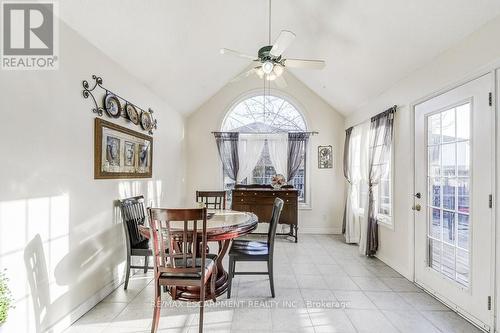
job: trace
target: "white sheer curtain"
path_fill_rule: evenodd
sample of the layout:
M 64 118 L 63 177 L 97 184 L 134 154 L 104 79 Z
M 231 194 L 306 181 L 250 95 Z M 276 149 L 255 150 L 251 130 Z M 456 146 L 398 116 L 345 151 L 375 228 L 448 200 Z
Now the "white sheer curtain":
M 246 178 L 250 176 L 252 172 L 259 160 L 261 156 L 264 147 L 265 141 L 265 136 L 257 134 L 240 134 L 238 143 L 239 169 L 237 177 L 237 182 L 239 183 Z
M 282 174 L 288 180 L 287 170 L 288 150 L 288 133 L 280 133 L 278 134 L 270 134 L 266 136 L 270 158 L 273 165 L 275 169 L 277 174 Z
M 349 145 L 349 158 L 348 162 L 350 167 L 352 180 L 347 189 L 346 222 L 345 238 L 347 243 L 356 243 L 360 245 L 360 249 L 366 245 L 367 208 L 368 204 L 368 162 L 370 121 L 356 126 L 352 129 Z
M 369 151 L 370 129 L 370 120 L 358 126 L 359 126 L 360 136 L 359 161 L 360 161 L 359 172 L 355 190 L 359 199 L 357 201 L 355 207 L 357 211 L 359 230 L 359 253 L 364 255 L 366 248 L 368 217 L 368 212 L 369 198 L 368 194 L 369 184 Z

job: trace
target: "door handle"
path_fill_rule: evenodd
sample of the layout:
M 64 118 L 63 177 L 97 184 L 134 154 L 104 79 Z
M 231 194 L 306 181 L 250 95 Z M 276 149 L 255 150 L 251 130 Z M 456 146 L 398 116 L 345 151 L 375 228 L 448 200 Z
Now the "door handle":
M 420 211 L 421 209 L 421 205 L 419 204 L 417 204 L 413 206 L 412 209 L 413 210 Z
M 421 193 L 419 192 L 418 191 L 415 195 L 416 198 L 420 199 L 421 197 Z

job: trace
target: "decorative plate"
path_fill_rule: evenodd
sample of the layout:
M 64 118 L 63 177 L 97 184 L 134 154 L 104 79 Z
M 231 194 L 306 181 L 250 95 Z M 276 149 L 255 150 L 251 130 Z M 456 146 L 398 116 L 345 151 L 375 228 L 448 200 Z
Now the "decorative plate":
M 115 96 L 111 94 L 107 94 L 104 98 L 104 110 L 105 108 L 107 114 L 111 117 L 117 118 L 121 116 L 122 108 L 119 99 Z
M 151 130 L 153 125 L 153 121 L 151 113 L 146 111 L 142 111 L 141 116 L 140 123 L 141 121 L 141 126 L 144 130 L 149 131 Z
M 139 115 L 135 107 L 131 104 L 127 103 L 125 107 L 126 113 L 129 120 L 136 125 L 139 125 L 140 119 L 139 120 Z

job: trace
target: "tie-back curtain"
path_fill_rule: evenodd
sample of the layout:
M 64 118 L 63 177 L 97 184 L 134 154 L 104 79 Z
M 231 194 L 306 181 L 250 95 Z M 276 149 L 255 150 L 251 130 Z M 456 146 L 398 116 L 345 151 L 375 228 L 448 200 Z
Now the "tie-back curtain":
M 254 134 L 245 134 L 241 133 L 239 137 L 238 145 L 239 159 L 239 171 L 237 177 L 237 182 L 239 183 L 252 174 L 253 170 L 259 161 L 261 157 L 263 149 L 265 144 L 266 136 L 262 135 Z
M 369 172 L 368 170 L 369 183 L 368 181 L 369 191 L 368 218 L 365 255 L 374 255 L 378 248 L 378 233 L 377 218 L 375 208 L 375 200 L 373 190 L 375 186 L 379 184 L 381 177 L 387 173 L 391 157 L 391 151 L 393 135 L 393 130 L 394 114 L 397 107 L 393 107 L 388 110 L 376 116 L 371 119 L 370 131 Z
M 305 154 L 310 133 L 304 132 L 293 132 L 288 134 L 288 149 L 287 182 L 293 179 L 297 173 L 299 169 L 303 159 L 305 158 Z
M 350 188 L 351 182 L 351 176 L 352 170 L 350 160 L 350 150 L 349 148 L 351 135 L 353 127 L 349 127 L 351 128 L 346 129 L 345 134 L 346 134 L 344 146 L 343 164 L 343 168 L 344 176 L 347 182 Z M 347 191 L 346 201 L 344 209 L 343 220 L 342 230 L 342 234 L 345 234 L 346 230 L 346 216 L 349 205 L 350 207 L 349 201 L 350 191 L 349 187 Z
M 226 176 L 232 180 L 236 181 L 239 170 L 239 154 L 238 149 L 239 133 L 235 132 L 216 132 L 214 134 L 218 150 L 219 156 L 223 166 L 223 171 Z
M 365 254 L 367 219 L 367 214 L 368 200 L 367 196 L 368 188 L 368 156 L 369 138 L 370 122 L 368 121 L 354 127 L 349 135 L 349 143 L 346 163 L 348 170 L 348 178 L 346 193 L 345 226 L 345 232 L 344 236 L 347 243 L 352 243 L 359 244 L 360 253 Z

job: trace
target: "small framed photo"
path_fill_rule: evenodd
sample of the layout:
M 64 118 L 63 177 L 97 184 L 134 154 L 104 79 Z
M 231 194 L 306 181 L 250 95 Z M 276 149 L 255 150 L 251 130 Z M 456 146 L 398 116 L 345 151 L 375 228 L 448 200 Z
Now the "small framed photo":
M 333 168 L 333 149 L 331 145 L 327 145 L 329 146 L 318 146 L 318 168 L 321 169 L 326 169 Z
M 143 178 L 152 178 L 153 143 L 152 137 L 143 134 L 104 120 L 100 118 L 95 118 L 94 149 L 94 179 L 101 179 Z

